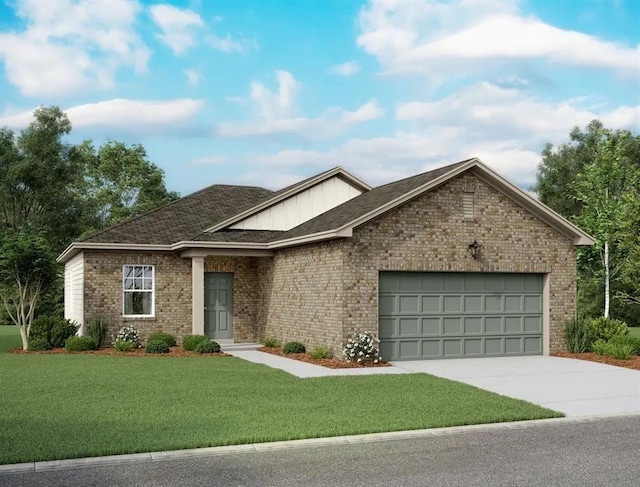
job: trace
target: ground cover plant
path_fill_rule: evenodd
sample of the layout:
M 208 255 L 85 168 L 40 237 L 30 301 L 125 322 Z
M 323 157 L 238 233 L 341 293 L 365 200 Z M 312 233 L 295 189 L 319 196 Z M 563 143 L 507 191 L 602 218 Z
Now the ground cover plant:
M 81 354 L 10 354 L 5 351 L 21 346 L 17 327 L 0 327 L 0 464 L 152 451 L 414 429 L 552 417 L 561 415 L 520 400 L 504 397 L 463 384 L 422 374 L 361 376 L 299 379 L 284 372 L 234 358 L 213 356 L 205 361 L 199 357 L 172 359 L 149 356 L 145 358 Z

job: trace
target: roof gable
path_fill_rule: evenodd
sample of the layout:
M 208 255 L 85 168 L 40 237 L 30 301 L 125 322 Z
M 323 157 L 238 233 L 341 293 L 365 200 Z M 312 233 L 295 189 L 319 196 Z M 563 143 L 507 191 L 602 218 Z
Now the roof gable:
M 222 229 L 263 230 L 279 231 L 288 230 L 322 213 L 370 190 L 370 186 L 340 167 L 336 167 L 332 169 L 297 183 L 275 193 L 268 199 L 251 208 L 239 213 L 224 221 L 218 223 L 209 228 L 204 232 L 215 232 Z M 321 191 L 328 189 L 335 191 L 335 196 L 324 198 Z

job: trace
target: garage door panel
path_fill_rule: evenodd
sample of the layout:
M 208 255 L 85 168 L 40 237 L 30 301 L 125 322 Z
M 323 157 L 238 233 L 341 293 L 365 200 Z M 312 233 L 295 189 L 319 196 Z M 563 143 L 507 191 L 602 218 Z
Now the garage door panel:
M 414 337 L 420 335 L 419 326 L 420 319 L 417 317 L 410 318 L 399 318 L 399 327 L 398 334 L 400 337 L 405 336 L 410 336 Z
M 465 335 L 481 335 L 483 332 L 482 317 L 465 317 L 464 320 L 464 331 L 463 329 Z
M 420 299 L 418 295 L 400 295 L 398 301 L 398 308 L 397 312 L 401 314 L 416 314 L 420 312 L 419 305 Z
M 485 306 L 484 310 L 487 312 L 499 312 L 503 311 L 503 295 L 489 295 L 485 297 Z
M 422 318 L 422 335 L 438 335 L 442 334 L 441 323 L 441 318 L 434 318 L 428 317 L 426 318 Z
M 485 334 L 499 334 L 503 333 L 503 318 L 498 316 L 499 317 L 484 317 L 485 325 Z
M 464 310 L 465 313 L 479 313 L 484 311 L 482 304 L 483 300 L 481 295 L 469 295 L 469 296 L 463 296 Z
M 462 335 L 462 317 L 446 317 L 442 318 L 443 328 L 443 335 Z
M 460 313 L 462 310 L 462 295 L 445 295 L 443 298 L 443 313 Z
M 442 310 L 441 305 L 441 301 L 440 296 L 422 296 L 422 312 L 431 314 L 436 313 L 440 313 Z
M 444 358 L 542 354 L 542 334 L 542 276 L 533 274 L 439 273 L 380 272 L 380 349 L 383 358 L 390 360 L 427 358 L 431 359 Z

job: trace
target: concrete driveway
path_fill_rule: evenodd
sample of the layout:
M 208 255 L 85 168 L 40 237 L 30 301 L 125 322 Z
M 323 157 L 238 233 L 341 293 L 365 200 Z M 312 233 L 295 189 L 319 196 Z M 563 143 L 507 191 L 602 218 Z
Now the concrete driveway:
M 627 369 L 581 360 L 543 356 L 469 359 L 460 359 L 429 361 L 400 361 L 393 364 L 397 367 L 416 372 L 422 372 L 468 384 L 503 395 L 521 399 L 564 413 L 568 416 L 603 415 L 630 413 L 640 413 L 640 371 Z

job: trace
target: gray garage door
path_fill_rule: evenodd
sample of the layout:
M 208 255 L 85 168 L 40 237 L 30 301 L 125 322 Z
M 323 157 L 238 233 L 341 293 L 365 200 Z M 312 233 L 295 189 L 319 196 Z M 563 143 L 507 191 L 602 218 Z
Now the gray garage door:
M 402 360 L 525 355 L 542 354 L 542 274 L 446 273 L 381 272 L 379 284 L 379 332 L 381 356 L 387 360 Z

